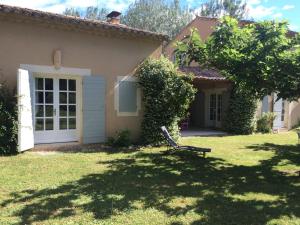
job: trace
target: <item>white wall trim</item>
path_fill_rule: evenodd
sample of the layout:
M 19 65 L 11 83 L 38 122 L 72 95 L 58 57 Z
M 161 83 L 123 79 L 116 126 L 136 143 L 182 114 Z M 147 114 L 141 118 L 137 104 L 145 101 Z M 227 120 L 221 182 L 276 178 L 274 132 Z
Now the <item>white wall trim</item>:
M 79 142 L 82 138 L 82 132 L 83 134 L 82 125 L 82 112 L 82 99 L 82 77 L 91 76 L 91 69 L 76 68 L 62 67 L 56 70 L 54 66 L 30 65 L 32 64 L 20 64 L 20 68 L 23 69 L 28 70 L 31 75 L 31 76 L 35 77 L 36 76 L 47 77 L 56 78 L 54 77 L 59 77 L 67 79 L 76 79 L 77 81 L 78 90 L 77 92 L 76 90 L 78 103 L 77 104 L 77 114 L 78 116 L 76 117 L 78 126 L 77 131 L 78 140 Z
M 119 109 L 119 84 L 121 81 L 138 82 L 138 79 L 135 77 L 129 75 L 127 76 L 118 76 L 117 78 L 117 82 L 115 82 L 114 91 L 114 103 L 115 109 L 117 112 L 117 116 L 121 117 L 122 116 L 138 116 L 141 109 L 141 90 L 138 86 L 137 91 L 137 108 L 136 112 L 120 112 Z
M 117 79 L 118 83 L 120 81 L 127 81 L 138 82 L 138 78 L 137 77 L 133 77 L 133 76 L 128 75 L 126 76 L 118 76 Z
M 80 68 L 62 67 L 59 69 L 57 69 L 53 66 L 32 65 L 30 64 L 20 64 L 20 68 L 23 69 L 27 70 L 31 72 L 43 73 L 60 74 L 66 74 L 82 76 L 91 76 L 91 69 Z

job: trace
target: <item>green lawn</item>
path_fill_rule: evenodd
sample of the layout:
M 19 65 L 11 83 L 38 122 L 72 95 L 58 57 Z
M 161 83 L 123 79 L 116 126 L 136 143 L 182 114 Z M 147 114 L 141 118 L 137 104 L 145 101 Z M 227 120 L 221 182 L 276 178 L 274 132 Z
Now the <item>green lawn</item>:
M 174 225 L 189 224 L 231 225 L 294 224 L 300 224 L 300 179 L 294 171 L 300 170 L 300 147 L 296 145 L 297 138 L 294 132 L 271 135 L 263 135 L 199 138 L 186 138 L 181 140 L 182 144 L 187 144 L 214 148 L 205 160 L 194 153 L 182 152 L 170 155 L 164 155 L 166 148 L 150 148 L 128 152 L 106 151 L 79 153 L 55 153 L 44 155 L 32 152 L 28 152 L 14 157 L 0 157 L 0 224 L 130 224 L 147 225 L 170 224 Z

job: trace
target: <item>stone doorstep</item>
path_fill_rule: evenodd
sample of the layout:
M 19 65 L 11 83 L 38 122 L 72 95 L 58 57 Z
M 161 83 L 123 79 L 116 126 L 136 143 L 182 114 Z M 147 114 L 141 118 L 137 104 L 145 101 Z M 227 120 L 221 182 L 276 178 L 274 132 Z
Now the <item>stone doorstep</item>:
M 286 128 L 280 128 L 278 129 L 273 129 L 273 133 L 280 133 L 286 132 L 290 131 Z

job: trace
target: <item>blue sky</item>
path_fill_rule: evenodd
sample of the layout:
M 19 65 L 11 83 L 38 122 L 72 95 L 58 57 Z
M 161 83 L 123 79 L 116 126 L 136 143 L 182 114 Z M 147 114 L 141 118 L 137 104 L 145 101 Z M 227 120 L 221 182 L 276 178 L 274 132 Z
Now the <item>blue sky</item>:
M 249 18 L 256 20 L 273 19 L 284 20 L 288 20 L 290 24 L 290 29 L 300 31 L 300 0 L 245 0 L 248 5 L 248 14 Z M 62 13 L 66 7 L 85 7 L 94 5 L 98 5 L 114 10 L 123 11 L 127 8 L 130 3 L 134 2 L 134 0 L 30 0 L 0 0 L 0 4 L 5 4 L 24 7 L 59 13 Z M 197 9 L 205 0 L 180 0 L 181 4 L 185 5 L 191 8 Z

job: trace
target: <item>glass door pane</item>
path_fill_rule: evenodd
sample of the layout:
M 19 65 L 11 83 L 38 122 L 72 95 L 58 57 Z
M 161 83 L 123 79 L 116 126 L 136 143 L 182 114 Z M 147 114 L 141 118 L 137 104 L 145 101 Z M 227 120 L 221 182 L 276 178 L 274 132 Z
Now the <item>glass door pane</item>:
M 210 107 L 209 111 L 210 109 L 209 113 L 211 115 L 209 116 L 211 121 L 215 121 L 216 119 L 216 105 L 217 107 L 216 102 L 216 94 L 211 94 L 210 97 Z
M 59 79 L 59 129 L 62 130 L 71 130 L 76 129 L 76 101 L 77 103 L 76 94 L 76 80 L 72 79 Z
M 217 111 L 217 121 L 221 121 L 222 115 L 222 103 L 223 105 L 222 100 L 222 96 L 220 93 L 218 96 L 218 102 L 217 106 L 218 104 Z
M 35 131 L 53 130 L 54 128 L 54 98 L 53 79 L 49 78 L 35 78 Z

